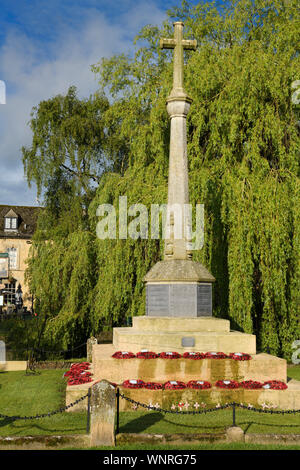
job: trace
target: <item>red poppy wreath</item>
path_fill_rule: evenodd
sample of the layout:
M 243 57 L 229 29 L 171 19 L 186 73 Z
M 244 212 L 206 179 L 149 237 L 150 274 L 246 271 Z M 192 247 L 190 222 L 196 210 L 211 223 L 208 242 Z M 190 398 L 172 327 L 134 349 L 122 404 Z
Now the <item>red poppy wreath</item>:
M 143 388 L 145 384 L 145 382 L 141 380 L 138 380 L 132 379 L 130 380 L 125 380 L 122 385 L 125 388 L 129 388 L 136 389 Z
M 282 390 L 284 390 L 288 388 L 287 386 L 284 382 L 277 380 L 269 380 L 271 381 L 264 382 L 262 386 L 263 389 Z
M 235 389 L 239 388 L 239 383 L 233 380 L 220 380 L 215 383 L 215 385 L 216 387 L 226 389 Z
M 181 358 L 181 355 L 179 353 L 175 352 L 163 352 L 159 354 L 159 357 L 165 359 L 177 359 Z
M 189 388 L 196 389 L 207 389 L 211 388 L 211 384 L 209 382 L 205 381 L 197 380 L 198 381 L 192 380 L 187 383 L 187 387 Z
M 120 359 L 129 359 L 137 357 L 132 352 L 124 351 L 116 351 L 112 356 L 113 358 Z
M 174 389 L 172 390 L 184 389 L 186 388 L 186 384 L 184 382 L 178 381 L 169 381 L 165 383 L 164 386 L 165 389 Z

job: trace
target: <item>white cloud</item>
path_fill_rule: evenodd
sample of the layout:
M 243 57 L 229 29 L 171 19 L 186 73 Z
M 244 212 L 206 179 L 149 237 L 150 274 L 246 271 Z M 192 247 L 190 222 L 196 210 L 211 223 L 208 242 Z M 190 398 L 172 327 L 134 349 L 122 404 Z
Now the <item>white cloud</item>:
M 84 10 L 80 27 L 73 27 L 62 23 L 54 42 L 45 44 L 34 40 L 15 28 L 10 30 L 5 39 L 5 43 L 0 48 L 0 78 L 6 82 L 6 104 L 0 106 L 0 204 L 35 204 L 35 191 L 29 191 L 23 175 L 23 168 L 21 160 L 21 146 L 31 144 L 31 132 L 27 124 L 29 120 L 32 107 L 37 105 L 41 100 L 49 98 L 59 93 L 65 93 L 71 84 L 78 87 L 79 96 L 87 96 L 96 90 L 97 86 L 94 74 L 90 70 L 90 65 L 96 63 L 103 57 L 122 52 L 128 53 L 133 49 L 132 39 L 144 25 L 148 23 L 151 17 L 151 24 L 159 24 L 164 20 L 165 14 L 152 3 L 143 0 L 118 18 L 118 22 L 110 22 L 95 8 Z

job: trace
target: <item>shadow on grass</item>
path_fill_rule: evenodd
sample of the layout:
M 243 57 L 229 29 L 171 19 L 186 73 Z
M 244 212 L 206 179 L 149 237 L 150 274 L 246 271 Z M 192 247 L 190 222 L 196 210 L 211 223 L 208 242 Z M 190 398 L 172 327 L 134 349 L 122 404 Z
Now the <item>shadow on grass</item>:
M 268 423 L 252 421 L 250 422 L 246 421 L 246 422 L 239 421 L 238 426 L 242 426 L 246 425 L 246 428 L 244 430 L 245 433 L 250 432 L 249 429 L 250 431 L 251 426 L 262 426 L 268 428 L 272 428 L 276 427 L 285 429 L 286 428 L 290 429 L 293 428 L 297 429 L 296 434 L 300 434 L 300 424 L 292 424 L 272 423 Z
M 145 431 L 151 426 L 155 424 L 164 419 L 164 414 L 157 412 L 153 413 L 150 413 L 146 415 L 141 416 L 126 423 L 127 424 L 120 425 L 120 427 L 119 431 L 122 433 L 137 433 Z
M 17 436 L 21 434 L 21 436 L 25 436 L 24 431 L 28 430 L 28 435 L 39 436 L 43 434 L 46 435 L 50 433 L 52 434 L 56 433 L 61 434 L 67 434 L 65 433 L 74 434 L 81 434 L 86 432 L 86 424 L 84 423 L 76 427 L 71 427 L 67 428 L 66 426 L 50 427 L 44 426 L 41 424 L 30 422 L 25 423 L 25 421 L 23 425 L 17 425 L 14 423 L 20 423 L 20 420 L 12 418 L 5 418 L 0 421 L 0 427 L 10 426 L 7 436 Z M 5 436 L 0 435 L 1 438 Z

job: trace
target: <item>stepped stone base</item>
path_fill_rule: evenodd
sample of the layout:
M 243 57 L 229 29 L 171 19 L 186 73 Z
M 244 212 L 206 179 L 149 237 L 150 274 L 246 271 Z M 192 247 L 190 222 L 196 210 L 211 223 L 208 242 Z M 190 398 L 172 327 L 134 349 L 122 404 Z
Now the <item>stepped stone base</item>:
M 184 359 L 140 359 L 136 358 L 130 359 L 116 359 L 111 357 L 117 349 L 112 345 L 93 345 L 93 357 L 94 377 L 98 379 L 104 378 L 110 381 L 121 385 L 125 379 L 140 379 L 146 381 L 155 381 L 164 383 L 170 380 L 179 380 L 185 382 L 192 380 L 207 380 L 213 384 L 218 380 L 226 379 L 239 381 L 252 379 L 262 382 L 269 380 L 279 380 L 286 381 L 287 375 L 286 361 L 267 354 L 260 354 L 252 356 L 252 360 L 248 361 L 237 361 L 229 359 L 223 359 L 219 360 L 213 359 L 198 360 Z
M 300 409 L 300 381 L 293 380 L 289 381 L 287 390 L 225 390 L 214 387 L 216 380 L 254 380 L 262 382 L 273 380 L 287 381 L 287 366 L 285 360 L 266 354 L 256 354 L 256 339 L 254 335 L 230 331 L 229 320 L 209 317 L 185 318 L 140 316 L 133 318 L 133 328 L 113 328 L 113 344 L 94 344 L 92 348 L 92 369 L 94 381 L 87 384 L 67 387 L 66 396 L 66 405 L 87 394 L 88 388 L 98 381 L 104 379 L 119 385 L 122 392 L 128 397 L 145 404 L 158 404 L 161 408 L 168 409 L 182 401 L 190 403 L 190 410 L 195 402 L 204 402 L 207 408 L 235 401 L 235 402 L 260 407 L 265 404 L 282 409 Z M 213 352 L 241 352 L 250 354 L 253 358 L 248 361 L 237 361 L 230 359 L 205 359 L 201 360 L 183 359 L 115 359 L 111 356 L 118 350 L 136 352 L 146 349 L 159 353 L 165 351 L 176 351 L 182 353 L 186 351 Z M 207 380 L 214 386 L 208 390 L 166 390 L 124 389 L 121 385 L 127 379 L 136 379 L 164 383 L 170 380 L 178 380 L 186 383 L 191 380 Z M 120 410 L 132 410 L 132 404 L 121 398 L 120 403 Z M 68 410 L 75 411 L 86 409 L 87 399 Z M 188 341 L 183 345 L 182 338 Z
M 205 352 L 212 351 L 220 351 L 225 353 L 236 352 L 242 352 L 250 354 L 256 354 L 256 338 L 254 335 L 231 331 L 229 321 L 221 319 L 208 317 L 188 318 L 160 317 L 153 317 L 143 316 L 133 318 L 133 327 L 125 328 L 114 328 L 113 333 L 113 341 L 114 347 L 118 350 L 137 352 L 145 348 L 157 352 L 168 351 L 168 350 L 180 352 L 191 351 Z

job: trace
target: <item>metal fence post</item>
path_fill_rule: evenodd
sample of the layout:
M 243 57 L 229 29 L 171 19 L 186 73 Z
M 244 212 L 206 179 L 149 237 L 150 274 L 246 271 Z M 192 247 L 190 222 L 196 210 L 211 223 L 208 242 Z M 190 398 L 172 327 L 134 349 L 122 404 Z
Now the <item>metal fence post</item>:
M 120 433 L 119 432 L 119 408 L 120 392 L 118 387 L 116 392 L 117 404 L 117 409 L 116 430 L 116 434 Z
M 89 388 L 88 391 L 88 395 L 87 399 L 88 397 L 87 410 L 87 429 L 86 427 L 87 434 L 89 433 L 90 429 L 90 402 L 91 392 L 91 388 Z
M 236 405 L 234 401 L 232 405 L 233 417 L 233 425 L 231 426 L 236 427 Z

